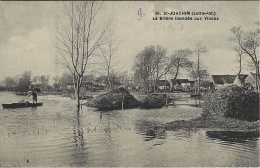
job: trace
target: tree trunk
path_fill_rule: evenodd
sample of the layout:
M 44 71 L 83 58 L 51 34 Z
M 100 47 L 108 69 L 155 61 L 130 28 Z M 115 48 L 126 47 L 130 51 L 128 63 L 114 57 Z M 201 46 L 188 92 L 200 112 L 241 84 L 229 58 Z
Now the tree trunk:
M 200 64 L 199 60 L 200 54 L 198 54 L 198 94 L 197 92 L 198 96 L 200 93 L 200 67 L 199 66 L 200 66 L 199 62 Z
M 81 80 L 82 77 L 77 77 L 77 79 L 76 83 L 74 82 L 75 89 L 75 93 L 76 105 L 79 112 L 81 104 L 80 101 L 80 90 L 82 78 Z
M 155 80 L 154 83 L 153 92 L 155 92 L 158 88 L 158 86 L 156 90 L 157 82 L 157 80 Z
M 238 76 L 241 72 L 242 68 L 242 59 L 240 55 L 239 65 L 239 69 Z
M 153 81 L 153 92 L 156 92 L 158 89 L 158 78 L 155 78 L 154 76 Z
M 111 90 L 112 86 L 110 78 L 110 72 L 109 69 L 107 74 L 109 87 Z
M 80 85 L 78 84 L 77 88 L 78 86 L 77 93 L 77 107 L 79 111 L 80 107 Z
M 179 70 L 179 62 L 177 68 L 176 73 L 174 79 L 177 79 L 178 74 Z
M 150 86 L 149 88 L 150 83 L 148 79 L 147 81 L 147 93 L 149 93 L 149 90 Z
M 258 93 L 260 91 L 259 80 L 259 61 L 255 63 L 256 71 L 256 87 Z

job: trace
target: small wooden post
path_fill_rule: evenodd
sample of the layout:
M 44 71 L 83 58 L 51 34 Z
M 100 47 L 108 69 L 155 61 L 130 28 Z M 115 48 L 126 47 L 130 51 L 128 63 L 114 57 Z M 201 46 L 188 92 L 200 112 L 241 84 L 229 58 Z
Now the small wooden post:
M 166 93 L 166 107 L 168 107 L 168 93 Z
M 166 79 L 166 74 L 165 77 L 165 82 L 164 93 L 166 93 L 166 108 L 168 105 L 168 93 Z
M 122 102 L 122 111 L 124 108 L 124 95 L 123 93 Z
M 80 105 L 82 111 L 83 100 L 83 97 L 82 97 Z

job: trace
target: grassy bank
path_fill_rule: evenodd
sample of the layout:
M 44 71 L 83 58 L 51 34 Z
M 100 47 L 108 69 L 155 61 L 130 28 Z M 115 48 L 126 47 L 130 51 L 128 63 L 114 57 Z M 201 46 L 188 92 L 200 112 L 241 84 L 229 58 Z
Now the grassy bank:
M 164 125 L 153 125 L 153 123 L 149 123 L 145 124 L 145 126 L 153 128 L 162 127 L 167 129 L 165 130 L 189 129 L 187 130 L 196 129 L 216 130 L 220 130 L 226 131 L 224 130 L 235 131 L 259 131 L 259 120 L 253 122 L 241 120 L 234 118 L 229 118 L 225 117 L 222 113 L 205 113 L 202 116 L 188 120 L 180 120 L 171 122 Z M 174 102 L 176 102 L 180 99 L 185 99 L 185 100 L 189 98 L 189 94 L 185 93 L 171 93 L 170 96 L 174 98 Z M 147 94 L 140 92 L 131 92 L 132 95 L 139 101 L 143 101 L 143 100 L 147 95 Z M 87 92 L 86 95 L 96 97 L 94 96 L 99 95 L 103 93 L 106 93 L 106 91 L 101 91 L 103 92 Z M 213 103 L 211 104 L 215 105 L 217 101 L 212 101 Z M 157 114 L 160 115 L 160 113 Z
M 231 85 L 220 88 L 216 91 L 207 93 L 204 97 L 204 101 L 202 105 L 202 114 L 200 117 L 192 119 L 188 121 L 175 121 L 167 124 L 166 128 L 170 130 L 175 129 L 188 129 L 201 128 L 213 130 L 250 131 L 259 131 L 259 93 L 255 92 L 251 90 L 246 90 L 245 88 L 235 85 Z
M 166 124 L 166 128 L 167 130 L 186 129 L 194 129 L 201 128 L 209 130 L 220 130 L 239 131 L 259 131 L 259 121 L 252 122 L 235 119 L 231 118 L 227 118 L 223 116 L 219 115 L 212 115 L 210 116 L 202 116 L 189 120 L 174 121 Z

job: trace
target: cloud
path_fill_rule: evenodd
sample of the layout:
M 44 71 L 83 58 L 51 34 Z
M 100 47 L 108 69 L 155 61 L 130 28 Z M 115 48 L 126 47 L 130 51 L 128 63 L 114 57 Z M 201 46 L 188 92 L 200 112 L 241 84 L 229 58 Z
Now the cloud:
M 122 42 L 118 50 L 117 55 L 121 61 L 120 66 L 122 70 L 131 70 L 135 56 L 139 52 L 144 49 L 145 46 L 158 44 L 168 49 L 168 54 L 171 54 L 173 50 L 187 48 L 193 49 L 197 41 L 202 41 L 210 51 L 205 56 L 205 62 L 212 73 L 231 73 L 237 71 L 233 57 L 235 54 L 232 49 L 233 44 L 228 41 L 228 37 L 233 36 L 229 29 L 235 26 L 241 25 L 244 29 L 253 27 L 252 24 L 258 20 L 259 12 L 259 2 L 254 2 L 250 3 L 246 2 L 227 2 L 223 1 L 211 2 L 194 1 L 194 2 L 177 1 L 167 2 L 156 1 L 126 2 L 119 2 L 107 1 L 104 6 L 105 14 L 109 14 L 113 10 L 117 11 L 115 17 L 117 26 L 115 31 L 118 37 Z M 54 64 L 56 53 L 51 35 L 51 28 L 55 26 L 56 18 L 53 13 L 58 12 L 57 2 L 22 2 L 14 4 L 11 2 L 2 2 L 0 9 L 0 22 L 2 26 L 1 31 L 0 48 L 0 78 L 6 76 L 12 76 L 21 73 L 26 70 L 32 70 L 34 75 L 41 74 L 54 74 L 58 71 Z M 156 10 L 163 12 L 164 10 L 175 11 L 203 11 L 212 10 L 216 11 L 220 21 L 156 21 L 152 20 Z M 138 11 L 141 7 L 143 15 L 139 20 Z
M 209 73 L 212 74 L 236 74 L 238 71 L 238 66 L 237 68 L 238 63 L 236 61 L 236 54 L 233 50 L 227 49 L 221 49 L 217 48 L 219 49 L 214 49 L 210 50 L 206 53 L 201 56 L 201 59 L 204 65 L 206 65 L 209 70 Z
M 33 73 L 33 75 L 50 75 L 54 74 L 55 70 L 54 60 L 56 52 L 54 46 L 52 45 L 53 41 L 52 37 L 50 35 L 50 30 L 46 27 L 41 28 L 33 30 L 26 36 L 14 36 L 10 37 L 9 41 L 6 43 L 5 48 L 0 51 L 1 57 L 1 61 L 0 66 L 2 67 L 1 76 L 12 76 L 23 73 L 22 72 L 30 69 Z

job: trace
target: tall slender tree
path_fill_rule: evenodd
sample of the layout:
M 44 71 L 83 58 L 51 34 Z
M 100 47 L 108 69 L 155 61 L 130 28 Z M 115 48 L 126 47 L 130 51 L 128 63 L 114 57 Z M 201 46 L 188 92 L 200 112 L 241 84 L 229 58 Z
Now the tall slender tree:
M 56 30 L 57 30 L 56 36 L 57 40 L 57 48 L 60 54 L 60 59 L 57 61 L 62 65 L 68 70 L 69 70 L 73 77 L 74 86 L 77 108 L 80 109 L 80 90 L 82 83 L 84 75 L 88 66 L 89 59 L 92 57 L 101 55 L 100 50 L 105 44 L 106 46 L 107 31 L 111 26 L 113 16 L 109 16 L 105 13 L 102 12 L 102 2 L 88 1 L 79 1 L 73 2 L 63 2 L 62 12 L 63 11 L 60 15 L 59 23 Z
M 240 74 L 242 70 L 242 60 L 244 52 L 243 51 L 241 48 L 242 47 L 237 46 L 239 47 L 234 47 L 234 49 L 237 53 L 237 60 L 239 64 L 239 69 L 238 74 Z
M 200 57 L 202 54 L 207 52 L 207 51 L 206 47 L 201 43 L 203 42 L 198 42 L 196 45 L 196 47 L 194 51 L 197 57 L 197 72 L 198 76 L 197 74 L 198 78 L 198 88 L 197 92 L 199 92 L 196 94 L 200 94 L 200 79 L 201 81 L 200 75 L 201 77 L 200 72 L 201 72 L 200 65 Z
M 107 76 L 107 82 L 109 86 L 109 88 L 113 88 L 113 83 L 112 85 L 111 78 L 112 72 L 115 66 L 116 65 L 117 65 L 119 61 L 118 60 L 116 57 L 116 52 L 120 44 L 120 42 L 116 36 L 115 35 L 114 31 L 111 28 L 108 32 L 107 45 L 108 46 L 104 47 L 101 49 L 104 60 L 103 58 L 104 61 L 100 61 L 102 62 L 101 65 L 103 68 Z

